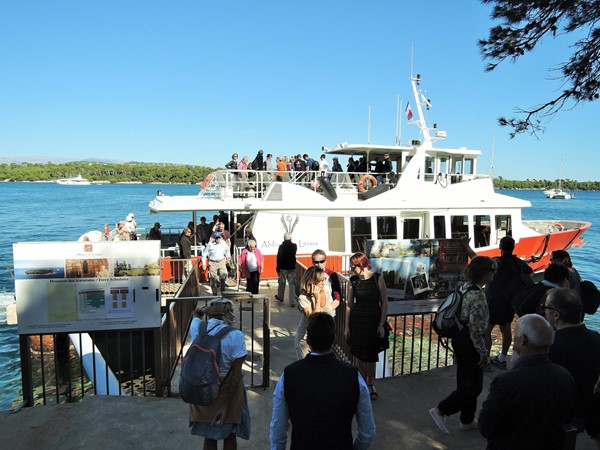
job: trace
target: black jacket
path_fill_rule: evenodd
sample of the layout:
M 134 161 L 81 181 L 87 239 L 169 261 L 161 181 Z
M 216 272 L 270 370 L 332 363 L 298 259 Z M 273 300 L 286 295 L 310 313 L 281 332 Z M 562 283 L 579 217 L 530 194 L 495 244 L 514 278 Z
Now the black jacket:
M 278 272 L 281 270 L 294 270 L 296 266 L 296 259 L 297 245 L 290 240 L 284 240 L 278 249 L 276 267 L 276 271 Z

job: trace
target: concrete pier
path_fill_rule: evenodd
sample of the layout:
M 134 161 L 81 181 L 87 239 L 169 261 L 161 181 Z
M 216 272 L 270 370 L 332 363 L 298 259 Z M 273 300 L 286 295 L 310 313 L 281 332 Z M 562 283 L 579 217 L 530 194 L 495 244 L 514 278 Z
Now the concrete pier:
M 188 424 L 188 406 L 178 398 L 108 397 L 87 396 L 81 403 L 25 408 L 17 413 L 4 412 L 0 414 L 0 434 L 3 448 L 20 449 L 142 449 L 201 448 L 202 439 L 189 433 Z M 457 414 L 449 419 L 450 435 L 445 435 L 436 428 L 428 413 L 428 409 L 434 406 L 455 388 L 455 367 L 450 367 L 402 377 L 380 380 L 377 384 L 379 399 L 372 403 L 377 427 L 377 436 L 372 448 L 380 450 L 415 449 L 483 449 L 487 444 L 477 430 L 461 431 Z M 252 422 L 252 434 L 250 441 L 238 440 L 239 449 L 268 449 L 273 389 L 283 368 L 295 358 L 293 339 L 299 316 L 298 310 L 272 299 L 272 332 L 271 385 L 268 389 L 256 388 L 247 390 Z M 584 434 L 579 434 L 576 449 L 596 449 L 595 444 Z M 490 381 L 501 371 L 495 368 L 493 373 L 486 373 L 484 377 L 484 390 L 479 399 L 480 403 L 485 399 Z M 265 284 L 261 288 L 262 293 L 273 287 Z

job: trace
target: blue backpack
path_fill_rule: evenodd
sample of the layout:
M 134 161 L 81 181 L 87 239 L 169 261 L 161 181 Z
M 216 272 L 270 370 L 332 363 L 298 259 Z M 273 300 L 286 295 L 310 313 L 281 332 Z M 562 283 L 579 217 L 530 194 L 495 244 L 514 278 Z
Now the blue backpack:
M 207 322 L 201 321 L 198 335 L 188 350 L 182 362 L 179 386 L 179 394 L 184 402 L 196 405 L 207 406 L 214 402 L 219 393 L 219 365 L 221 358 L 221 340 L 235 328 L 226 325 L 214 336 L 208 335 Z

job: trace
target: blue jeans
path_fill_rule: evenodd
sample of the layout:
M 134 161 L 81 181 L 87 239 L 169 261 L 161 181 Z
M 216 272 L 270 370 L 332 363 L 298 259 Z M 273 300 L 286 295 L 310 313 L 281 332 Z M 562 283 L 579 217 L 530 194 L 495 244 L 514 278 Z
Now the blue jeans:
M 278 297 L 283 300 L 285 292 L 286 280 L 289 286 L 288 289 L 288 294 L 289 302 L 292 306 L 296 304 L 296 270 L 295 269 L 291 270 L 279 270 L 278 287 Z

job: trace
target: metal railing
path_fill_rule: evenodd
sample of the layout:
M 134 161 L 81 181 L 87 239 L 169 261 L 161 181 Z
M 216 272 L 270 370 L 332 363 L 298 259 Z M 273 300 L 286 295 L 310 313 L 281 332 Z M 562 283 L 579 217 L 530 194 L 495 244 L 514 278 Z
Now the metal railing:
M 448 366 L 453 364 L 453 353 L 444 346 L 431 326 L 435 313 L 432 311 L 415 314 L 389 314 L 387 320 L 391 327 L 390 340 L 390 347 L 384 354 L 381 374 L 383 378 L 405 375 Z M 344 332 L 347 311 L 345 306 L 348 289 L 349 277 L 337 271 L 340 282 L 342 301 L 336 312 L 336 340 L 334 344 L 334 352 L 343 360 L 355 364 L 357 359 L 351 354 L 350 345 L 345 341 Z M 300 281 L 307 267 L 299 261 L 296 272 L 298 281 L 296 285 L 300 286 Z M 340 267 L 348 267 L 348 262 L 340 261 Z
M 90 394 L 155 396 L 160 397 L 172 394 L 171 383 L 184 349 L 193 312 L 197 305 L 205 304 L 215 297 L 200 295 L 201 270 L 197 259 L 189 273 L 183 275 L 182 283 L 172 297 L 164 298 L 160 328 L 123 330 L 91 331 L 86 333 L 19 335 L 23 399 L 18 407 L 75 402 Z M 270 302 L 267 295 L 253 295 L 243 292 L 232 292 L 223 295 L 236 303 L 238 321 L 234 325 L 251 338 L 248 360 L 243 369 L 250 374 L 250 386 L 268 388 L 270 367 Z M 84 355 L 77 355 L 75 348 L 81 348 L 88 335 L 93 348 Z M 110 384 L 114 377 L 117 384 Z M 92 366 L 84 365 L 84 359 Z

